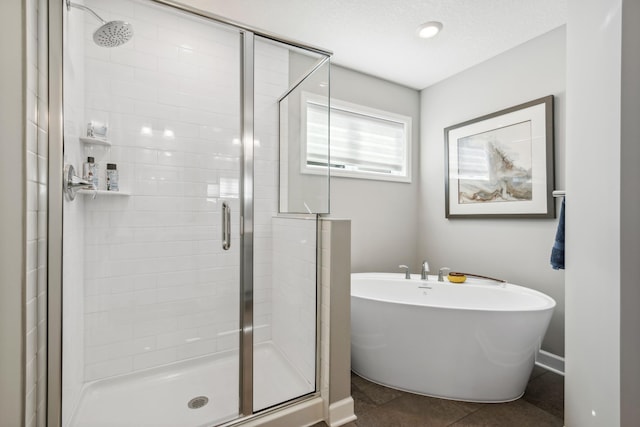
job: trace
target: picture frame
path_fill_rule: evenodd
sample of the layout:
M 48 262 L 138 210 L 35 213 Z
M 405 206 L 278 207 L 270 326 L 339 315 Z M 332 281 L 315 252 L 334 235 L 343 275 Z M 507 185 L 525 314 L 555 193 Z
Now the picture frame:
M 445 147 L 445 218 L 555 218 L 555 213 L 552 194 L 554 182 L 554 152 L 553 95 L 544 97 L 448 127 L 444 129 Z

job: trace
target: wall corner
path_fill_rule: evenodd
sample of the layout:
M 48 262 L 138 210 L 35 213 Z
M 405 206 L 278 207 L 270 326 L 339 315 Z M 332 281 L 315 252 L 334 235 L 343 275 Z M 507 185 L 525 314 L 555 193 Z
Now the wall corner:
M 321 393 L 325 401 L 324 416 L 327 423 L 333 427 L 341 425 L 356 419 L 353 410 L 353 401 L 351 397 L 350 338 L 350 285 L 351 263 L 351 221 L 338 219 L 320 219 L 320 265 L 322 313 L 322 338 L 321 363 L 323 375 Z

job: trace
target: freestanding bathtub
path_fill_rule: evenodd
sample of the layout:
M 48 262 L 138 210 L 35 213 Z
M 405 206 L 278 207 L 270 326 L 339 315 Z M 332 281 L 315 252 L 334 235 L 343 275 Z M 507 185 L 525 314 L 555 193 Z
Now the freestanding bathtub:
M 415 274 L 407 281 L 402 273 L 357 273 L 351 275 L 351 302 L 352 368 L 355 373 L 371 381 L 397 389 L 435 397 L 476 402 L 504 402 L 518 399 L 524 392 L 538 351 L 551 317 L 556 302 L 545 294 L 520 286 L 470 278 L 463 284 L 440 282 L 432 275 L 424 282 Z

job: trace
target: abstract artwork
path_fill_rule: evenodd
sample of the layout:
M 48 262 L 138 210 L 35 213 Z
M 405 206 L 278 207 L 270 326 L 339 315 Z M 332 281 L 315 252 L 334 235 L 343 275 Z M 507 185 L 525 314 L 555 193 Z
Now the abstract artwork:
M 445 129 L 446 160 L 445 169 L 446 217 L 537 217 L 552 218 L 554 215 L 551 192 L 553 185 L 553 96 L 542 98 L 453 126 Z

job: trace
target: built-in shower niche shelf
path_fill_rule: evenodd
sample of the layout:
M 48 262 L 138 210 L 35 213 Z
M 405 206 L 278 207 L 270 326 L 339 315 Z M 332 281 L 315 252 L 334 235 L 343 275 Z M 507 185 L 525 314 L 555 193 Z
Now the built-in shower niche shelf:
M 108 197 L 127 196 L 131 196 L 130 192 L 122 191 L 118 191 L 96 190 L 83 190 L 78 190 L 78 194 L 82 195 L 100 197 L 106 196 Z
M 110 141 L 108 140 L 98 138 L 90 137 L 79 137 L 79 139 L 82 143 L 87 144 L 97 145 L 110 146 L 112 145 Z

